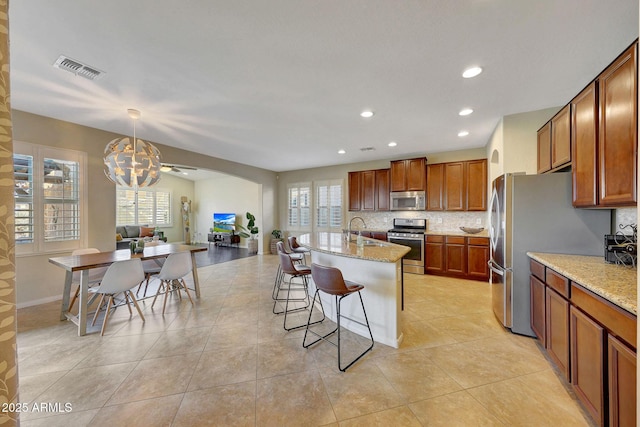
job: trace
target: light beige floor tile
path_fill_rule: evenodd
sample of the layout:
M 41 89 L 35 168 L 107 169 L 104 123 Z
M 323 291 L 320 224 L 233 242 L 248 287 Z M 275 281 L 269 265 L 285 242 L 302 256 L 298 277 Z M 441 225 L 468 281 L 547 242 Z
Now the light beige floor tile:
M 145 356 L 145 359 L 170 356 L 187 353 L 202 352 L 206 344 L 210 332 L 210 328 L 205 327 L 203 328 L 194 328 L 174 330 L 170 330 L 163 333 Z
M 257 382 L 256 415 L 256 424 L 268 426 L 272 425 L 283 426 L 300 426 L 321 425 L 337 421 L 323 382 L 317 371 L 308 371 L 262 379 Z
M 412 403 L 409 406 L 423 426 L 463 427 L 472 426 L 501 426 L 505 425 L 469 394 L 465 391 L 458 392 Z M 521 414 L 525 420 L 528 418 L 525 414 Z
M 250 346 L 258 343 L 257 334 L 258 326 L 255 324 L 238 324 L 220 325 L 216 324 L 211 329 L 204 351 L 210 351 L 221 350 L 231 348 L 236 348 L 239 346 Z
M 37 347 L 33 353 L 28 357 L 20 361 L 19 370 L 25 375 L 35 375 L 45 373 L 55 372 L 72 369 L 99 346 L 99 342 L 92 338 L 90 338 L 85 342 L 78 340 L 74 342 L 57 342 Z
M 511 342 L 507 337 L 497 336 L 468 342 L 441 346 L 424 350 L 426 355 L 451 376 L 464 388 L 468 388 L 486 384 L 534 372 L 538 372 L 548 368 L 548 362 L 539 354 L 534 354 Z
M 107 405 L 113 405 L 175 394 L 185 392 L 190 381 L 201 353 L 189 353 L 182 355 L 141 361 L 108 400 Z
M 68 371 L 67 370 L 30 376 L 20 375 L 19 382 L 20 391 L 19 395 L 21 403 L 30 403 L 34 402 L 36 398 L 48 388 L 65 375 Z
M 342 421 L 340 423 L 340 427 L 367 427 L 378 426 L 383 427 L 392 426 L 415 427 L 423 426 L 409 408 L 405 406 L 400 407 L 394 408 L 351 419 Z
M 550 368 L 544 371 L 486 385 L 467 391 L 485 406 L 493 414 L 507 425 L 574 426 L 585 426 L 589 425 L 579 407 L 564 389 L 563 385 Z M 527 414 L 526 421 L 522 417 L 523 412 Z
M 257 349 L 257 345 L 252 346 L 247 346 L 203 353 L 194 372 L 193 377 L 188 387 L 188 391 L 209 388 L 217 386 L 256 380 Z
M 162 333 L 151 333 L 145 334 L 123 336 L 105 337 L 101 343 L 94 352 L 90 354 L 76 366 L 80 368 L 136 361 L 141 360 L 157 341 Z
M 177 414 L 172 426 L 177 427 L 183 426 L 187 427 L 198 426 L 254 426 L 256 410 L 256 383 L 252 382 L 234 384 L 186 393 Z
M 357 363 L 344 373 L 334 369 L 323 369 L 319 371 L 324 383 L 332 405 L 338 420 L 343 420 L 376 412 L 401 405 L 405 402 L 373 361 L 366 360 L 361 363 Z
M 461 342 L 470 341 L 491 336 L 500 335 L 505 333 L 502 327 L 495 318 L 488 318 L 484 313 L 472 313 L 463 316 L 451 317 L 443 317 L 429 320 L 428 324 L 434 328 L 445 333 L 456 341 Z
M 91 427 L 136 426 L 154 427 L 169 426 L 174 418 L 181 403 L 183 398 L 182 394 L 167 396 L 151 399 L 111 406 L 107 406 L 101 409 L 91 421 Z
M 266 342 L 258 344 L 258 354 L 257 377 L 259 379 L 292 373 L 306 371 L 310 369 L 314 369 L 316 366 L 314 357 L 302 347 L 302 340 L 293 338 Z
M 74 412 L 98 408 L 102 407 L 113 393 L 133 370 L 137 363 L 128 363 L 72 370 L 37 397 L 35 401 L 41 403 L 70 403 Z M 31 413 L 26 414 L 25 419 L 32 418 L 39 418 L 50 415 L 56 415 L 49 413 Z
M 441 369 L 432 362 L 420 351 L 414 351 L 378 358 L 373 360 L 405 402 L 412 402 L 450 393 L 461 389 L 460 385 Z
M 423 348 L 435 347 L 456 342 L 454 338 L 445 332 L 436 328 L 432 327 L 428 321 L 419 321 L 415 322 L 405 322 L 402 327 L 403 331 L 403 340 L 400 345 L 400 350 L 413 350 Z
M 55 415 L 42 418 L 21 420 L 20 425 L 22 427 L 70 427 L 68 426 L 79 427 L 90 426 L 92 425 L 91 421 L 95 415 L 100 410 L 96 409 L 83 411 L 74 411 L 64 414 Z

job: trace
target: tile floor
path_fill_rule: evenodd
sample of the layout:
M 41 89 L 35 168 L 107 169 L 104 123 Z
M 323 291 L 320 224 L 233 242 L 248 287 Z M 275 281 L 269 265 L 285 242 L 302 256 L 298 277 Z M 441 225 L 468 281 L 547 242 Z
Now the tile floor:
M 557 376 L 533 339 L 504 332 L 491 313 L 489 284 L 430 276 L 406 275 L 406 308 L 403 315 L 405 338 L 400 350 L 377 344 L 372 351 L 343 374 L 336 369 L 335 348 L 323 343 L 305 351 L 301 345 L 303 331 L 284 332 L 281 316 L 272 315 L 271 292 L 278 259 L 268 254 L 199 268 L 203 296 L 193 308 L 186 299 L 170 299 L 165 316 L 150 307 L 150 300 L 142 301 L 146 322 L 120 307 L 109 323 L 105 336 L 93 335 L 78 338 L 75 325 L 58 321 L 59 304 L 55 303 L 18 310 L 18 342 L 20 398 L 23 403 L 71 403 L 72 411 L 24 412 L 21 426 L 165 426 L 238 425 L 257 426 L 310 425 L 345 426 L 470 426 L 483 425 L 592 426 L 569 389 Z M 354 346 L 361 343 L 356 339 L 350 341 Z

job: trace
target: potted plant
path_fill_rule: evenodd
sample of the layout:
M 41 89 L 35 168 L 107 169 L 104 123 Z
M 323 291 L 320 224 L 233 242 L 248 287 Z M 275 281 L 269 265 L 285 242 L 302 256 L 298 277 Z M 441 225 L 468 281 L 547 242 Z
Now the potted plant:
M 255 216 L 247 211 L 246 216 L 248 222 L 246 227 L 239 224 L 238 227 L 242 230 L 238 233 L 241 237 L 249 239 L 247 243 L 248 250 L 250 254 L 256 254 L 258 251 L 258 245 L 257 236 L 259 232 L 258 228 L 255 224 Z
M 275 229 L 274 229 L 271 234 L 270 247 L 270 253 L 276 255 L 277 253 L 277 248 L 276 246 L 277 242 L 282 241 L 282 234 L 281 230 Z

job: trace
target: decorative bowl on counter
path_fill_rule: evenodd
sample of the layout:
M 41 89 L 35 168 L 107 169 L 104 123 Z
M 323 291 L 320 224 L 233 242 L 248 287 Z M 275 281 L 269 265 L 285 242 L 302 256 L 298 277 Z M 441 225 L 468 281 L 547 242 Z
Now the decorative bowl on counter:
M 460 229 L 461 230 L 466 233 L 471 234 L 476 234 L 484 230 L 484 228 L 483 227 L 477 228 L 471 227 L 467 227 L 461 226 Z

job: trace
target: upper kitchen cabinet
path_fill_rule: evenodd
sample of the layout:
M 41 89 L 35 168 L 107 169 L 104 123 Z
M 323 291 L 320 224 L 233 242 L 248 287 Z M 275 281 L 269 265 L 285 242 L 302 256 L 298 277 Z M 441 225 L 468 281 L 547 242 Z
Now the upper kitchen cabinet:
M 598 201 L 597 182 L 597 130 L 598 112 L 596 83 L 593 82 L 571 101 L 571 108 L 572 116 L 571 120 L 572 132 L 571 138 L 572 155 L 573 207 L 589 207 L 596 206 Z
M 597 78 L 599 94 L 599 137 L 598 141 L 599 205 L 613 207 L 635 205 L 637 200 L 637 48 L 636 42 L 619 57 Z
M 557 113 L 551 120 L 551 168 L 554 170 L 568 165 L 571 161 L 570 126 L 571 121 L 570 108 L 570 104 L 568 104 Z
M 543 127 L 538 130 L 537 138 L 538 160 L 538 174 L 562 169 L 571 163 L 571 105 L 569 104 L 563 108 L 548 122 Z
M 487 196 L 487 159 L 482 159 L 476 160 L 444 163 L 427 165 L 427 197 L 428 203 L 427 210 L 468 211 L 481 211 L 486 210 Z
M 389 169 L 382 169 L 378 170 L 372 170 L 349 172 L 349 211 L 382 211 L 389 210 Z
M 426 191 L 426 158 L 422 157 L 422 158 L 392 161 L 390 169 L 391 173 L 391 191 Z
M 637 201 L 637 42 L 624 52 L 589 85 L 571 101 L 571 129 L 573 196 L 573 207 L 611 207 L 634 206 Z
M 547 172 L 551 169 L 551 123 L 549 120 L 543 127 L 538 130 L 537 135 L 537 148 L 538 154 L 537 169 L 537 173 L 540 174 Z

